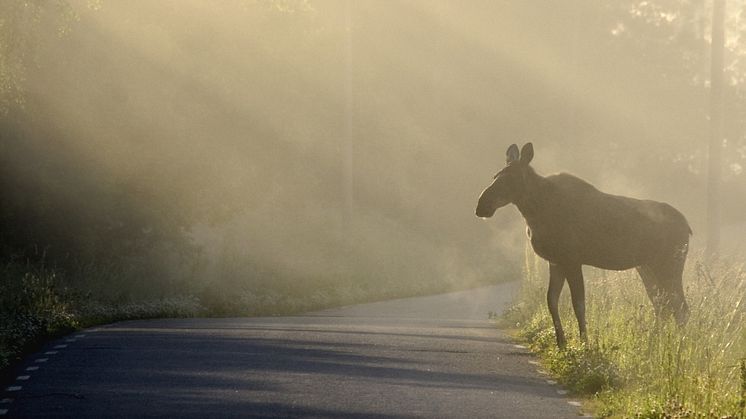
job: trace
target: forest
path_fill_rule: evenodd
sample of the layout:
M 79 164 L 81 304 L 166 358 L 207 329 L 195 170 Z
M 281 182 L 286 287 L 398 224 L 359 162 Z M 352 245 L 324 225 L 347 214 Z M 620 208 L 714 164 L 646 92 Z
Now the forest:
M 572 172 L 607 192 L 668 202 L 684 212 L 694 232 L 688 265 L 693 270 L 703 266 L 707 219 L 712 1 L 679 0 L 457 1 L 441 0 L 224 0 L 217 2 L 190 0 L 5 0 L 0 5 L 0 369 L 43 339 L 75 328 L 116 320 L 145 317 L 275 315 L 353 303 L 471 288 L 533 275 L 520 213 L 505 209 L 487 223 L 473 216 L 477 197 L 504 163 L 507 145 L 532 141 L 537 151 L 534 164 L 541 173 Z M 720 178 L 720 256 L 727 266 L 743 266 L 746 202 L 746 2 L 728 0 L 725 17 Z M 615 384 L 604 381 L 593 393 Z

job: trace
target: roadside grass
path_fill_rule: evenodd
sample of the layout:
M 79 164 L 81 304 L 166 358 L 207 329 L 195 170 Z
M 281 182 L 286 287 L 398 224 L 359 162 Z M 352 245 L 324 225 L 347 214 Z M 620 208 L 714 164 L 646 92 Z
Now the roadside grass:
M 89 292 L 85 293 L 70 285 L 71 281 L 58 271 L 39 265 L 33 265 L 12 261 L 0 266 L 0 373 L 23 355 L 48 339 L 66 334 L 76 329 L 118 320 L 161 317 L 187 317 L 203 314 L 204 310 L 195 297 L 186 296 L 172 296 L 164 298 L 137 301 L 115 300 L 100 296 L 94 296 Z
M 593 269 L 584 270 L 586 281 L 586 306 L 589 336 L 586 343 L 579 341 L 576 322 L 569 300 L 569 290 L 565 287 L 561 304 L 561 316 L 570 342 L 563 352 L 556 348 L 553 326 L 546 305 L 547 265 L 527 249 L 522 288 L 518 301 L 503 315 L 503 322 L 518 329 L 518 333 L 541 358 L 544 366 L 563 385 L 575 394 L 588 397 L 598 417 L 664 418 L 746 418 L 746 292 L 746 268 L 743 262 L 723 259 L 707 264 L 699 258 L 690 256 L 684 276 L 685 289 L 691 312 L 688 323 L 680 328 L 671 320 L 656 321 L 653 311 L 636 271 L 611 272 Z
M 196 280 L 174 281 L 166 286 L 139 273 L 115 265 L 87 264 L 72 272 L 66 272 L 46 266 L 42 263 L 31 264 L 12 259 L 0 266 L 0 383 L 9 374 L 13 364 L 48 340 L 82 328 L 118 321 L 149 318 L 253 316 L 289 315 L 332 307 L 395 298 L 400 298 L 455 290 L 452 283 L 435 281 L 427 278 L 403 282 L 390 278 L 348 277 L 291 278 L 269 272 L 248 273 L 238 270 L 235 274 L 201 282 Z M 474 283 L 467 285 L 476 286 L 485 284 Z
M 11 262 L 0 267 L 0 381 L 9 368 L 25 354 L 35 350 L 45 341 L 82 328 L 119 321 L 139 319 L 226 316 L 253 316 L 290 314 L 365 300 L 373 296 L 360 290 L 343 288 L 330 290 L 318 289 L 312 292 L 294 294 L 271 288 L 229 287 L 225 285 L 187 288 L 181 293 L 174 292 L 162 293 L 158 296 L 148 296 L 146 290 L 133 289 L 132 285 L 127 286 L 128 275 L 115 273 L 106 267 L 97 271 L 87 270 L 88 279 L 66 277 L 62 272 L 44 267 Z M 88 282 L 99 282 L 94 287 Z
M 178 318 L 204 316 L 249 316 L 291 314 L 330 306 L 336 304 L 360 301 L 371 295 L 360 290 L 350 289 L 316 290 L 312 292 L 293 294 L 270 288 L 230 287 L 225 284 L 200 288 L 188 286 L 181 292 L 163 292 L 150 296 L 147 289 L 133 284 L 128 274 L 109 267 L 86 268 L 84 278 L 39 265 L 10 262 L 0 266 L 0 380 L 23 355 L 33 351 L 46 341 L 82 328 L 124 320 L 156 318 Z

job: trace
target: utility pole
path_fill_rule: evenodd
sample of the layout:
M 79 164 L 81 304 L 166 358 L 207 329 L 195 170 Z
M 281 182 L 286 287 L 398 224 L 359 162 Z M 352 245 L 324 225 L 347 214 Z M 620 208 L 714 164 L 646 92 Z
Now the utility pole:
M 713 256 L 719 252 L 720 232 L 720 189 L 722 174 L 723 120 L 723 75 L 725 0 L 714 0 L 713 5 L 711 46 L 710 95 L 708 165 L 707 194 L 707 236 L 706 251 L 708 255 Z
M 345 108 L 344 115 L 345 119 L 344 142 L 342 149 L 343 167 L 343 177 L 342 175 L 344 201 L 343 216 L 345 228 L 349 228 L 353 219 L 354 205 L 354 159 L 353 128 L 353 114 L 354 108 L 352 82 L 352 33 L 352 0 L 347 0 L 345 10 L 345 102 Z

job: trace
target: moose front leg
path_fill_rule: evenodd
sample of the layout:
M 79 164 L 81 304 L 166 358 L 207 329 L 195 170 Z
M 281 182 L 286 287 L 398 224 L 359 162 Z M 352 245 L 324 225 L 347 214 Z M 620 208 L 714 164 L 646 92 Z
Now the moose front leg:
M 561 322 L 559 312 L 559 299 L 565 280 L 565 274 L 561 268 L 557 265 L 550 263 L 549 274 L 550 272 L 549 285 L 547 295 L 547 302 L 554 326 L 557 343 L 560 348 L 564 348 L 566 344 L 564 333 Z
M 571 296 L 573 307 L 578 323 L 581 340 L 585 341 L 587 337 L 585 314 L 585 303 L 584 280 L 581 265 L 570 265 L 563 267 L 563 269 L 566 275 L 568 284 L 570 288 Z

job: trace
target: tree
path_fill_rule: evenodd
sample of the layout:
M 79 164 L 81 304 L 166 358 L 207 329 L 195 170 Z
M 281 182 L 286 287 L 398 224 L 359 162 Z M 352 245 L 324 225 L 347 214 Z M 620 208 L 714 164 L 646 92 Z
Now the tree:
M 710 119 L 708 173 L 707 183 L 708 187 L 707 198 L 707 252 L 712 255 L 718 252 L 720 236 L 720 188 L 722 165 L 721 161 L 723 114 L 723 65 L 724 43 L 725 0 L 714 0 L 712 24 L 710 91 Z

